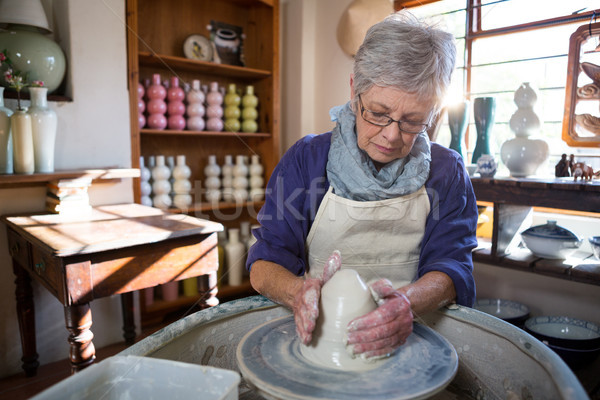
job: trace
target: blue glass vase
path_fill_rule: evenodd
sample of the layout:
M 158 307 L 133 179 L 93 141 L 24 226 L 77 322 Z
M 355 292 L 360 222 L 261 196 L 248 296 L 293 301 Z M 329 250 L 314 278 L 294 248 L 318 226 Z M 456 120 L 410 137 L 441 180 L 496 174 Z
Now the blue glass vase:
M 477 163 L 477 161 L 482 155 L 487 154 L 491 155 L 490 143 L 492 130 L 494 123 L 495 117 L 496 99 L 493 97 L 479 97 L 474 99 L 474 116 L 475 126 L 477 133 L 476 145 L 472 157 L 472 163 Z
M 469 119 L 469 106 L 470 102 L 467 100 L 462 101 L 462 102 L 449 106 L 447 110 L 449 128 L 451 132 L 451 140 L 449 148 L 458 152 L 464 160 L 465 159 L 464 142 L 464 138 Z

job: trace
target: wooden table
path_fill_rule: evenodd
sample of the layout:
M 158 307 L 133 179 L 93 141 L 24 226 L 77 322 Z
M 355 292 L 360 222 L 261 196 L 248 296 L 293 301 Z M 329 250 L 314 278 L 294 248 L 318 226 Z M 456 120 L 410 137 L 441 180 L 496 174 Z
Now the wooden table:
M 1 217 L 7 226 L 8 248 L 13 261 L 13 269 L 16 276 L 16 291 L 17 309 L 23 354 L 23 368 L 28 376 L 35 375 L 39 366 L 35 335 L 34 307 L 31 277 L 47 288 L 64 306 L 66 327 L 69 332 L 70 358 L 73 373 L 94 363 L 95 353 L 91 332 L 92 318 L 89 304 L 94 299 L 119 294 L 122 298 L 125 341 L 132 344 L 136 335 L 133 319 L 133 291 L 192 277 L 199 277 L 199 286 L 205 308 L 219 303 L 216 297 L 216 277 L 218 266 L 217 232 L 224 229 L 221 224 L 180 214 L 169 214 L 158 209 L 137 204 L 123 204 L 95 207 L 91 213 L 82 215 L 34 214 Z

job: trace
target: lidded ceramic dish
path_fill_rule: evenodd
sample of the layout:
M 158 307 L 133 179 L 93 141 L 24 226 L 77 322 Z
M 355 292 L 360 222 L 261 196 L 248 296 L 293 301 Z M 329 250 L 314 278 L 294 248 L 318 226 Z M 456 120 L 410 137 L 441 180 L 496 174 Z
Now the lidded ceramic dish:
M 548 220 L 546 224 L 535 226 L 521 232 L 521 236 L 527 248 L 535 255 L 542 258 L 563 259 L 567 257 L 581 246 L 583 240 L 571 231 L 559 225 L 553 220 Z

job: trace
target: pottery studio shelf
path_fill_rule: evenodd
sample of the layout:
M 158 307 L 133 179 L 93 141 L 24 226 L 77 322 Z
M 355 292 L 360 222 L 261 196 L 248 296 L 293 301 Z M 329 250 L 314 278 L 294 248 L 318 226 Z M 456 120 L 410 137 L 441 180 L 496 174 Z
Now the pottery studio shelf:
M 547 179 L 502 177 L 494 178 L 481 178 L 473 177 L 472 181 L 477 200 L 493 203 L 493 217 L 492 238 L 490 242 L 479 238 L 480 246 L 473 251 L 473 260 L 478 262 L 590 284 L 600 285 L 600 261 L 596 260 L 591 253 L 579 250 L 566 260 L 553 260 L 536 257 L 529 250 L 519 247 L 517 237 L 519 229 L 535 207 L 541 207 L 590 213 L 600 213 L 600 181 L 575 181 L 571 178 L 551 178 Z
M 0 174 L 0 189 L 27 187 L 40 186 L 45 186 L 47 182 L 54 180 L 63 179 L 83 178 L 86 177 L 91 178 L 93 183 L 99 182 L 106 183 L 116 182 L 126 178 L 136 178 L 140 176 L 140 170 L 136 168 L 104 168 L 102 169 L 63 170 L 56 171 L 52 173 L 16 174 Z

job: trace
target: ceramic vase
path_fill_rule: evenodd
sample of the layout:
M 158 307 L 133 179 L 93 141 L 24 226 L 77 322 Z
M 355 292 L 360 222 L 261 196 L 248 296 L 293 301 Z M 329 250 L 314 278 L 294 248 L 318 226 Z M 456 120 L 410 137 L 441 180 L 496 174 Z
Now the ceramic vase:
M 35 165 L 35 173 L 49 173 L 54 172 L 54 155 L 58 121 L 56 112 L 48 107 L 47 98 L 47 88 L 43 87 L 30 87 L 29 90 L 31 98 L 31 105 L 28 112 L 31 116 Z
M 191 175 L 191 170 L 186 164 L 186 155 L 177 155 L 176 165 L 173 170 L 173 176 L 174 180 L 173 189 L 174 194 L 173 203 L 176 207 L 182 210 L 186 210 L 191 206 L 192 202 L 191 192 L 192 186 L 189 179 Z
M 154 180 L 152 176 L 152 172 L 156 165 L 156 157 L 154 156 L 149 156 L 148 159 L 147 166 L 150 172 L 150 177 L 148 181 L 152 189 L 152 186 L 154 182 Z M 153 189 L 150 195 L 151 202 L 152 201 L 153 201 L 154 196 Z
M 13 165 L 13 141 L 11 129 L 11 122 L 10 118 L 13 113 L 13 111 L 4 106 L 4 96 L 3 98 L 4 87 L 0 87 L 0 174 L 11 174 L 14 172 Z
M 207 166 L 204 168 L 206 193 L 205 194 L 207 201 L 212 202 L 218 202 L 221 198 L 221 182 L 219 177 L 221 172 L 221 168 L 216 162 L 216 155 L 209 155 L 208 162 Z
M 225 130 L 231 132 L 239 132 L 241 128 L 240 120 L 241 114 L 240 106 L 241 100 L 240 96 L 237 92 L 235 84 L 229 84 L 227 93 L 224 99 L 225 106 L 224 113 L 225 120 L 224 125 Z
M 14 172 L 18 174 L 32 174 L 35 170 L 35 162 L 33 142 L 32 122 L 30 113 L 29 115 L 26 108 L 21 108 L 23 109 L 16 110 L 11 117 L 11 130 L 13 138 L 13 162 Z
M 188 104 L 186 109 L 187 119 L 187 130 L 203 131 L 206 125 L 204 120 L 205 110 L 204 105 L 205 95 L 201 89 L 200 80 L 193 80 L 191 89 L 187 94 L 186 100 Z
M 511 130 L 515 133 L 515 138 L 508 140 L 501 145 L 501 159 L 510 171 L 510 175 L 514 177 L 525 177 L 535 174 L 539 166 L 545 162 L 548 158 L 549 152 L 548 144 L 543 140 L 530 138 L 530 136 L 539 133 L 540 121 L 533 108 L 537 100 L 537 96 L 535 92 L 528 83 L 524 83 L 515 91 L 514 98 L 517 109 L 511 117 L 509 124 Z
M 258 99 L 254 92 L 254 86 L 250 85 L 246 87 L 246 92 L 242 99 L 242 131 L 248 133 L 253 133 L 257 132 L 258 128 L 257 120 L 258 116 L 257 105 L 258 107 Z
M 43 81 L 49 93 L 53 93 L 61 84 L 65 75 L 66 67 L 66 59 L 63 51 L 60 46 L 45 34 L 51 31 L 45 27 L 10 23 L 0 33 L 0 51 L 6 51 L 13 64 L 14 70 L 28 72 L 28 81 L 32 82 L 37 80 Z M 0 80 L 3 86 L 8 87 L 3 75 L 0 75 Z M 25 7 L 37 6 L 30 2 Z
M 149 86 L 146 94 L 148 101 L 146 107 L 147 113 L 148 111 L 147 125 L 149 129 L 164 130 L 167 126 L 167 118 L 164 116 L 167 110 L 167 106 L 165 100 L 167 92 L 165 88 L 162 84 L 160 74 L 153 74 L 151 86 Z
M 171 204 L 173 204 L 173 199 L 175 194 L 173 189 L 175 180 L 173 175 L 173 171 L 175 167 L 175 157 L 173 156 L 166 156 L 165 159 L 166 164 L 169 169 L 169 178 L 168 180 L 170 185 L 170 189 L 169 196 L 171 199 Z
M 169 302 L 177 300 L 178 296 L 179 286 L 179 282 L 175 281 L 176 282 L 169 282 L 162 285 L 161 286 L 162 296 L 163 300 Z
M 224 281 L 224 276 L 226 276 L 226 271 L 227 267 L 226 264 L 225 251 L 225 247 L 227 243 L 227 235 L 224 230 L 217 233 L 218 241 L 217 248 L 218 246 L 218 260 L 219 264 L 217 274 L 217 284 L 218 288 L 221 288 L 225 282 Z
M 169 194 L 171 190 L 171 186 L 169 182 L 170 171 L 165 162 L 165 157 L 161 155 L 156 157 L 156 165 L 152 171 L 153 182 L 152 186 L 153 190 L 153 206 L 162 209 L 168 209 L 171 205 L 171 198 Z
M 217 82 L 211 82 L 210 86 L 210 90 L 206 96 L 207 107 L 206 112 L 207 119 L 206 124 L 207 130 L 212 131 L 218 132 L 223 130 L 223 110 L 222 105 L 223 101 L 223 97 L 219 89 Z
M 472 157 L 472 163 L 476 163 L 481 156 L 485 154 L 491 155 L 491 138 L 495 117 L 496 99 L 493 97 L 479 97 L 474 99 L 474 117 L 477 134 L 476 145 Z
M 264 187 L 264 180 L 263 176 L 264 168 L 262 164 L 260 163 L 260 159 L 258 155 L 252 155 L 251 159 L 251 163 L 249 166 L 249 185 L 250 189 L 249 194 L 249 199 L 252 201 L 260 201 L 264 199 L 265 192 Z
M 140 201 L 142 205 L 148 206 L 152 206 L 152 201 L 150 197 L 152 191 L 152 187 L 150 183 L 151 172 L 148 167 L 145 166 L 145 161 L 143 155 L 140 159 L 140 192 L 141 196 Z
M 234 202 L 233 183 L 233 167 L 234 169 L 233 159 L 232 155 L 225 155 L 224 162 L 222 169 L 222 178 L 221 182 L 222 186 L 222 197 L 225 202 Z
M 235 203 L 240 203 L 248 200 L 249 195 L 248 191 L 249 183 L 247 176 L 248 176 L 248 168 L 245 162 L 245 156 L 241 155 L 236 155 L 236 163 L 233 169 L 233 195 Z
M 198 292 L 197 277 L 193 277 L 195 278 L 190 278 L 183 280 L 182 287 L 183 285 L 183 292 L 184 296 L 188 296 L 189 297 L 194 296 L 199 293 Z
M 145 127 L 146 123 L 146 119 L 144 114 L 146 107 L 146 105 L 144 99 L 145 94 L 146 90 L 142 84 L 138 82 L 137 92 L 138 96 L 138 128 L 141 129 Z
M 233 286 L 237 286 L 241 285 L 243 277 L 245 246 L 240 240 L 239 233 L 239 229 L 234 228 L 230 228 L 228 242 L 225 247 L 225 255 L 227 264 L 228 280 L 229 285 Z
M 469 109 L 470 103 L 468 100 L 464 100 L 447 108 L 448 123 L 451 134 L 451 140 L 449 148 L 458 152 L 464 160 L 465 158 L 464 143 L 464 139 L 469 120 Z
M 167 92 L 167 110 L 168 116 L 167 125 L 170 130 L 183 130 L 187 124 L 184 116 L 186 108 L 183 102 L 185 95 L 184 90 L 180 87 L 178 78 L 174 76 L 170 78 L 170 83 Z

